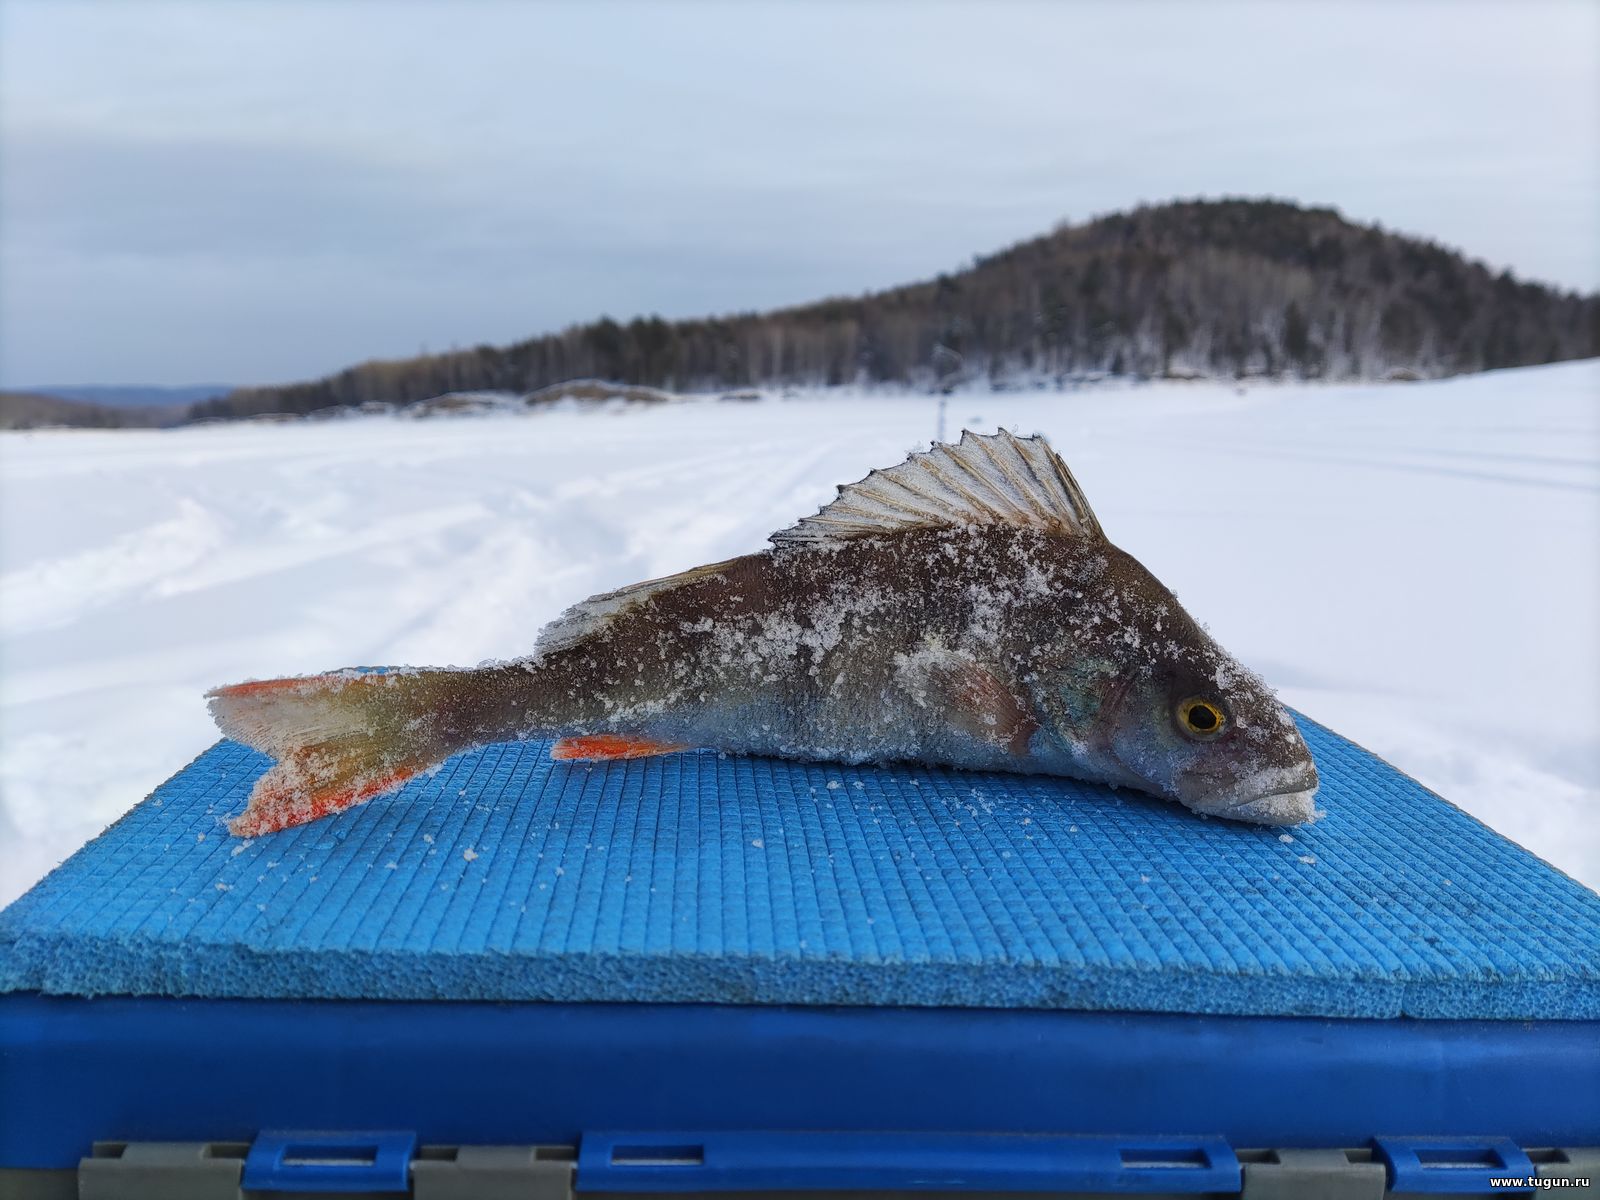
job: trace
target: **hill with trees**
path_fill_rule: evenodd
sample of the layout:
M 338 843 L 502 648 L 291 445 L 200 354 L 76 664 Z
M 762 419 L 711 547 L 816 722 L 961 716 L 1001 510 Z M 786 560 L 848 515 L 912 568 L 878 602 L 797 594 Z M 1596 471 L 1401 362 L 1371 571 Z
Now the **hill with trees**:
M 156 406 L 152 405 L 124 407 L 116 405 L 87 403 L 49 394 L 20 391 L 0 391 L 0 430 L 50 428 L 155 428 L 179 424 L 190 416 L 189 407 L 182 405 Z
M 132 408 L 145 407 L 169 409 L 183 409 L 196 403 L 225 395 L 234 389 L 230 385 L 201 384 L 192 385 L 47 385 L 22 388 L 17 391 L 109 408 Z
M 1600 300 L 1521 280 L 1431 242 L 1352 223 L 1335 211 L 1272 200 L 1177 201 L 1061 227 L 926 282 L 764 313 L 675 321 L 650 316 L 623 323 L 607 318 L 499 348 L 490 346 L 355 366 L 315 382 L 239 390 L 191 409 L 195 417 L 234 417 L 376 403 L 404 404 L 457 392 L 531 393 L 571 379 L 602 379 L 675 391 L 853 383 L 947 386 L 958 380 L 1012 384 L 1103 375 L 1351 380 L 1425 378 L 1600 355 Z

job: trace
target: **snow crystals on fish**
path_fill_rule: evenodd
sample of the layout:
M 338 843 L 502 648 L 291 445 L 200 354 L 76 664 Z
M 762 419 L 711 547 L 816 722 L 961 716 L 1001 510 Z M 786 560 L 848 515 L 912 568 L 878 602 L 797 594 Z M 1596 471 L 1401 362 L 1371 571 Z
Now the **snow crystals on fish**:
M 231 826 L 238 835 L 270 832 L 361 803 L 469 748 L 505 739 L 557 737 L 557 759 L 627 759 L 694 747 L 849 763 L 912 761 L 968 768 L 1074 776 L 1170 797 L 1199 813 L 1285 826 L 1310 819 L 1318 778 L 1303 739 L 1264 683 L 1225 653 L 1147 570 L 1108 540 L 1067 467 L 1044 440 L 1001 433 L 938 446 L 839 490 L 838 499 L 774 537 L 769 550 L 606 593 L 573 606 L 541 634 L 529 659 L 477 668 L 358 672 L 240 684 L 211 692 L 212 711 L 225 732 L 277 758 Z

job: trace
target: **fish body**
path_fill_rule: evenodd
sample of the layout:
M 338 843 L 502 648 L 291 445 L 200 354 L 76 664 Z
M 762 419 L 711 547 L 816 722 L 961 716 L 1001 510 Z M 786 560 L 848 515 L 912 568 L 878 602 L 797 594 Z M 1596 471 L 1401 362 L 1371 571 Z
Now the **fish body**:
M 1273 825 L 1310 820 L 1317 772 L 1293 721 L 1262 682 L 1221 649 L 1142 565 L 1108 541 L 1067 469 L 1043 441 L 1001 434 L 934 449 L 849 487 L 822 512 L 779 534 L 765 551 L 597 596 L 576 606 L 546 629 L 526 659 L 478 668 L 337 674 L 234 685 L 211 693 L 213 711 L 224 731 L 278 757 L 233 831 L 263 833 L 355 804 L 462 750 L 495 741 L 556 737 L 558 757 L 630 757 L 692 747 L 847 763 L 915 761 L 966 768 L 1063 775 L 1126 786 L 1177 800 L 1198 812 Z

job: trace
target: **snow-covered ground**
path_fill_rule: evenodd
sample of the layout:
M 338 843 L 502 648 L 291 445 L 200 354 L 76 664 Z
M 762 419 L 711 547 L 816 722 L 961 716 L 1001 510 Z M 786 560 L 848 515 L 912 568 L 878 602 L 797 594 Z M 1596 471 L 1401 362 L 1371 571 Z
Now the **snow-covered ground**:
M 812 511 L 844 483 L 926 444 L 936 429 L 932 398 L 833 391 L 791 398 L 420 421 L 378 417 L 284 426 L 236 425 L 167 432 L 0 434 L 0 902 L 10 900 L 216 738 L 200 694 L 217 683 L 362 663 L 470 663 L 526 653 L 539 626 L 572 601 L 604 589 L 762 547 L 767 534 Z M 1285 700 L 1367 746 L 1592 887 L 1600 874 L 1600 361 L 1421 384 L 1353 387 L 1181 384 L 951 397 L 948 427 L 1047 432 L 1073 467 L 1111 538 L 1145 562 L 1228 647 L 1278 685 Z

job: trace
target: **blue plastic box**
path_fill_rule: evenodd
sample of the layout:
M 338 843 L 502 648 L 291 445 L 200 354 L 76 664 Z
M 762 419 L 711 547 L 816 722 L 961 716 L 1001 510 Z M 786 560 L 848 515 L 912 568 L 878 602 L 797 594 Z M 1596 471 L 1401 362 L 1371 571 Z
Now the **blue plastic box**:
M 733 1190 L 1240 1191 L 1255 1148 L 1359 1148 L 1391 1187 L 1486 1186 L 1487 1172 L 1521 1170 L 1523 1149 L 1600 1145 L 1600 898 L 1358 748 L 1301 719 L 1324 779 L 1321 821 L 1289 831 L 1200 819 L 1172 804 L 1071 781 L 912 768 L 851 768 L 694 753 L 599 765 L 551 763 L 544 744 L 502 744 L 454 759 L 438 774 L 336 818 L 244 843 L 224 831 L 267 760 L 231 742 L 214 747 L 0 916 L 0 1170 L 73 1171 L 97 1143 L 228 1142 L 253 1150 L 257 1184 L 275 1152 L 314 1135 L 363 1139 L 413 1170 L 423 1146 L 568 1146 L 578 1191 Z

